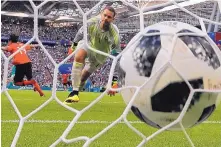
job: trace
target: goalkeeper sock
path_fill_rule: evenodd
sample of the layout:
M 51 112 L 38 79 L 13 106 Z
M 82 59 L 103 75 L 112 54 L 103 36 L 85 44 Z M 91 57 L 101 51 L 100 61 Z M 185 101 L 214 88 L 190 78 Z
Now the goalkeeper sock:
M 74 61 L 72 69 L 72 73 L 71 74 L 73 91 L 79 91 L 80 84 L 81 80 L 81 74 L 83 67 L 83 65 L 85 64 L 81 63 Z
M 86 80 L 90 77 L 91 73 L 84 69 L 82 72 L 81 79 L 80 87 L 79 90 L 83 90 Z

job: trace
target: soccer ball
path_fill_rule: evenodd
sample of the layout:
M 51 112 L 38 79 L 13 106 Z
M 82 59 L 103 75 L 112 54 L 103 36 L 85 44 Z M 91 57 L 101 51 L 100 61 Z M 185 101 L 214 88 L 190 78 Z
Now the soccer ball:
M 206 120 L 214 111 L 220 101 L 221 81 L 221 53 L 218 48 L 208 36 L 202 37 L 184 34 L 187 33 L 203 34 L 202 31 L 188 24 L 174 21 L 168 21 L 152 25 L 146 28 L 135 36 L 129 43 L 127 49 L 120 59 L 120 69 L 119 83 L 123 86 L 142 86 L 131 108 L 132 112 L 142 121 L 149 125 L 157 128 L 161 128 L 176 120 L 179 116 L 185 105 L 188 98 L 192 92 L 191 102 L 182 120 L 183 127 L 188 128 L 196 125 Z M 128 104 L 135 92 L 134 88 L 120 91 L 125 102 Z M 179 123 L 168 129 L 171 130 L 177 130 L 181 129 Z M 155 33 L 155 35 L 150 35 L 151 33 Z

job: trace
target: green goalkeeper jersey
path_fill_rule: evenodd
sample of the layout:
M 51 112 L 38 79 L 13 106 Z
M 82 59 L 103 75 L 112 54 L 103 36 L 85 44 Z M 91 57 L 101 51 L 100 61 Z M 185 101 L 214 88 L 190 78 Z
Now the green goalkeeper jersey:
M 117 50 L 115 51 L 120 52 L 120 40 L 119 31 L 117 27 L 117 26 L 112 23 L 111 22 L 109 31 L 106 31 L 106 32 L 100 28 L 100 18 L 96 17 L 94 17 L 88 21 L 87 27 L 88 31 L 88 43 L 91 47 L 106 53 L 110 53 L 113 50 Z M 83 39 L 83 27 L 81 27 L 76 35 L 74 39 L 74 42 L 78 42 Z M 98 60 L 103 62 L 106 58 L 105 56 L 99 54 L 92 51 L 91 50 L 89 54 L 93 56 Z

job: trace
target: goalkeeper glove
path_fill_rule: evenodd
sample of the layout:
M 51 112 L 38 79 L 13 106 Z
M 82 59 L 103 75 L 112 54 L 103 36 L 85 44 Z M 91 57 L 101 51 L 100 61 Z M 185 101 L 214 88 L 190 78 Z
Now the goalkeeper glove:
M 112 51 L 111 49 L 111 55 L 115 56 L 119 55 L 118 54 L 117 50 L 113 49 Z
M 71 46 L 72 52 L 74 52 L 76 48 L 78 43 L 76 43 L 74 42 Z
M 108 93 L 108 95 L 113 96 L 115 96 L 116 92 L 117 91 L 113 91 L 109 90 Z M 118 88 L 118 84 L 114 82 L 113 81 L 112 88 L 116 89 L 114 88 Z

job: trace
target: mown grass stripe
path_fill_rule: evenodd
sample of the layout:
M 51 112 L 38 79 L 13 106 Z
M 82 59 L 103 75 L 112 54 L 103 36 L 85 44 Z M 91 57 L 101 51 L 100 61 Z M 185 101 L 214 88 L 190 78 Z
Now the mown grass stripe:
M 69 123 L 72 121 L 68 120 L 27 120 L 26 123 Z M 92 120 L 86 120 L 84 121 L 79 121 L 76 123 L 81 124 L 108 124 L 112 123 L 112 121 L 108 121 Z M 2 123 L 17 123 L 20 121 L 18 120 L 1 120 Z M 209 124 L 221 124 L 221 121 L 205 121 L 202 123 Z M 132 124 L 141 124 L 144 122 L 138 121 L 128 121 Z M 123 121 L 119 123 L 124 123 Z

